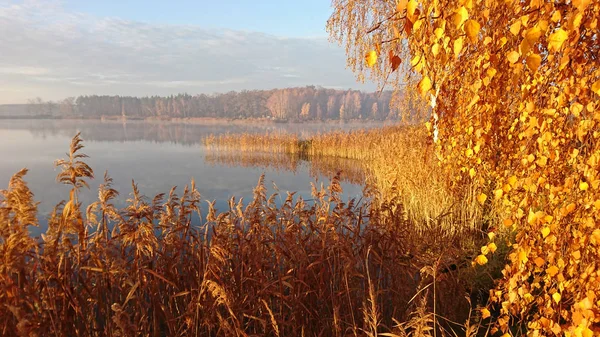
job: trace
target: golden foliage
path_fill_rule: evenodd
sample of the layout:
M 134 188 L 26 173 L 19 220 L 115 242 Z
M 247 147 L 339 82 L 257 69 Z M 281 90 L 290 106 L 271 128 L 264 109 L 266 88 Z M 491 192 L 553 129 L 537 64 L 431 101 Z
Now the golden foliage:
M 505 227 L 515 231 L 511 253 L 502 279 L 491 298 L 498 309 L 497 327 L 506 334 L 511 325 L 524 328 L 533 335 L 591 336 L 600 324 L 600 267 L 600 250 L 594 235 L 600 221 L 600 213 L 594 204 L 600 199 L 600 137 L 599 126 L 600 37 L 599 32 L 600 0 L 560 2 L 546 0 L 526 1 L 475 1 L 419 0 L 412 10 L 379 1 L 334 0 L 335 10 L 327 25 L 332 37 L 346 44 L 349 64 L 365 50 L 377 48 L 383 53 L 409 47 L 413 66 L 426 82 L 417 89 L 430 97 L 432 109 L 431 127 L 439 158 L 457 185 L 472 179 L 483 193 L 496 196 L 483 201 L 484 206 L 491 205 L 504 219 Z M 384 82 L 390 69 L 383 65 L 368 70 L 372 77 Z M 362 68 L 354 68 L 362 79 Z

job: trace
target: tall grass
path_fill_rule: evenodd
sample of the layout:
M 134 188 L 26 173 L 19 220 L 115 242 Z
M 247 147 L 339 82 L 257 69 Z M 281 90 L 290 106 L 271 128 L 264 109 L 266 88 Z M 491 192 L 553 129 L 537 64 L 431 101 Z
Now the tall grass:
M 280 153 L 297 154 L 301 153 L 300 139 L 296 134 L 290 133 L 282 133 L 274 132 L 272 133 L 259 134 L 249 133 L 211 135 L 203 139 L 204 145 L 210 150 L 234 150 L 244 152 L 259 152 Z
M 379 129 L 329 132 L 312 136 L 306 139 L 300 139 L 296 134 L 230 134 L 205 137 L 205 144 L 211 154 L 233 151 L 240 153 L 285 153 L 303 156 L 315 162 L 323 162 L 322 158 L 343 158 L 361 161 L 365 175 L 364 185 L 372 186 L 381 200 L 399 199 L 411 221 L 424 226 L 439 226 L 453 230 L 479 230 L 489 222 L 491 215 L 485 215 L 475 198 L 473 187 L 466 183 L 460 186 L 450 186 L 451 178 L 439 167 L 425 130 L 417 127 L 401 126 L 390 126 Z M 339 162 L 337 167 L 329 165 L 329 172 L 346 168 Z
M 217 212 L 209 201 L 207 214 L 201 214 L 201 197 L 194 182 L 179 192 L 174 190 L 147 199 L 133 182 L 127 206 L 119 210 L 113 205 L 118 194 L 107 173 L 98 191 L 98 200 L 84 210 L 77 196 L 95 174 L 84 162 L 81 139 L 78 134 L 72 142 L 68 159 L 56 162 L 62 168 L 57 180 L 72 187 L 67 200 L 58 203 L 49 219 L 47 232 L 39 241 L 29 236 L 28 227 L 38 226 L 36 202 L 25 180 L 26 169 L 11 178 L 7 189 L 0 192 L 0 320 L 0 336 L 385 336 L 424 336 L 469 327 L 469 301 L 463 297 L 471 290 L 460 269 L 452 269 L 473 239 L 441 227 L 417 227 L 407 216 L 399 199 L 391 197 L 374 205 L 341 200 L 340 176 L 334 177 L 328 187 L 312 186 L 313 202 L 307 202 L 288 193 L 282 205 L 276 207 L 273 195 L 267 196 L 262 176 L 247 207 L 232 197 L 228 210 Z

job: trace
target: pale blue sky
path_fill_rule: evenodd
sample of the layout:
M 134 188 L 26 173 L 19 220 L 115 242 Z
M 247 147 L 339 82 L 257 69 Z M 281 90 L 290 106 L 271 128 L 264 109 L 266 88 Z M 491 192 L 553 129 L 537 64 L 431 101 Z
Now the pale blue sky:
M 290 87 L 312 85 L 342 89 L 376 90 L 375 84 L 356 84 L 355 75 L 345 67 L 346 58 L 343 48 L 328 42 L 325 26 L 331 11 L 329 0 L 270 0 L 266 1 L 232 0 L 207 1 L 93 0 L 0 0 L 0 104 L 21 103 L 38 96 L 46 100 L 58 100 L 71 96 L 96 94 L 105 95 L 168 95 L 186 92 L 190 94 Z
M 174 24 L 197 25 L 207 28 L 225 28 L 237 30 L 256 31 L 282 36 L 299 37 L 326 36 L 325 23 L 331 12 L 331 3 L 327 0 L 218 0 L 211 1 L 205 0 L 175 0 L 169 1 L 159 0 L 65 0 L 65 7 L 75 11 L 83 12 L 99 16 L 114 16 L 131 20 L 163 24 Z

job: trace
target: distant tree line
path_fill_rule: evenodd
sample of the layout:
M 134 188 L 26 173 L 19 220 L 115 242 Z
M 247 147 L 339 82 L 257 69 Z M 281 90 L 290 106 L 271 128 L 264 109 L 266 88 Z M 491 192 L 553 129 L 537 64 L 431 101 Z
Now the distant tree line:
M 57 112 L 64 116 L 79 116 L 85 118 L 108 116 L 175 118 L 207 117 L 224 118 L 270 118 L 282 120 L 338 120 L 365 119 L 376 120 L 397 119 L 398 113 L 397 109 L 390 109 L 391 91 L 369 93 L 353 90 L 339 90 L 310 86 L 304 87 L 268 90 L 256 90 L 215 94 L 200 94 L 196 95 L 182 94 L 165 97 L 154 96 L 148 97 L 112 96 L 80 96 L 76 98 L 69 98 L 57 103 Z M 29 103 L 34 105 L 43 104 L 37 101 Z

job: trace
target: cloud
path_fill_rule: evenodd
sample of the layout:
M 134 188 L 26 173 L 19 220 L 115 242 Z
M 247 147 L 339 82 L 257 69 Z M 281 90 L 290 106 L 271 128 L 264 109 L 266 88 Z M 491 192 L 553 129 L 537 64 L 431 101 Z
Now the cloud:
M 24 102 L 28 98 L 38 96 L 48 99 L 56 99 L 83 94 L 166 95 L 180 92 L 197 93 L 225 92 L 230 90 L 257 89 L 310 85 L 319 85 L 329 87 L 371 89 L 375 87 L 357 85 L 353 74 L 345 68 L 345 55 L 341 48 L 331 44 L 324 38 L 288 38 L 257 32 L 207 29 L 200 26 L 151 24 L 114 17 L 95 17 L 88 14 L 69 12 L 57 2 L 37 0 L 17 3 L 0 0 L 0 76 L 0 83 L 5 93 L 0 96 L 0 103 Z

